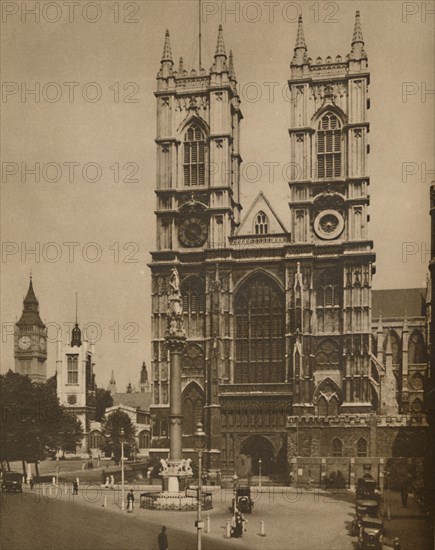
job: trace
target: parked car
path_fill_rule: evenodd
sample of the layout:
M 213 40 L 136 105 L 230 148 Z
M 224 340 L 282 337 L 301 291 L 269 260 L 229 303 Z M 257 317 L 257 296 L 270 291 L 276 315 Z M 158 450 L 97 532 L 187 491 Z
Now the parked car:
M 372 478 L 366 478 L 362 477 L 364 478 L 359 478 L 357 482 L 356 497 L 359 500 L 377 500 L 379 497 L 379 493 L 377 490 L 377 485 L 376 481 Z
M 383 550 L 383 520 L 376 518 L 364 517 L 361 521 L 361 526 L 358 538 L 358 550 Z
M 15 472 L 4 472 L 2 476 L 2 481 L 1 483 L 3 492 L 18 492 L 22 493 L 22 474 Z
M 374 518 L 378 517 L 379 513 L 379 502 L 376 500 L 357 500 L 356 505 L 356 514 L 361 518 L 366 516 Z
M 251 490 L 249 486 L 242 486 L 236 488 L 236 495 L 232 502 L 233 506 L 233 510 L 238 509 L 240 512 L 251 513 L 254 505 L 253 499 L 252 501 L 251 497 Z

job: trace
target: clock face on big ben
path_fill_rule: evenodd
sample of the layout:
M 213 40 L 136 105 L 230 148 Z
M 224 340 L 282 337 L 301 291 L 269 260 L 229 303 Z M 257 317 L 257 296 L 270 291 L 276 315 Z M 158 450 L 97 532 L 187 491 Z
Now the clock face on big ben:
M 21 336 L 18 341 L 18 347 L 23 350 L 26 350 L 30 348 L 31 344 L 31 339 L 30 337 L 25 335 L 26 336 Z
M 198 247 L 204 244 L 207 238 L 207 226 L 206 222 L 202 219 L 197 217 L 192 217 L 182 221 L 179 226 L 178 235 L 181 244 L 186 247 Z

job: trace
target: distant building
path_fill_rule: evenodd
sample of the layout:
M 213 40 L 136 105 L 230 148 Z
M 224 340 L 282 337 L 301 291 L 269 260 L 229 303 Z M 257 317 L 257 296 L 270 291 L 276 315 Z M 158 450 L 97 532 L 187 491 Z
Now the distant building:
M 96 404 L 95 399 L 96 386 L 95 381 L 93 357 L 94 353 L 94 344 L 83 339 L 79 324 L 76 322 L 71 334 L 71 340 L 62 348 L 62 341 L 58 341 L 56 368 L 57 392 L 60 404 L 75 414 L 82 424 L 84 434 L 82 442 L 77 448 L 77 453 L 88 453 L 90 448 L 89 436 L 91 428 L 91 422 L 95 421 Z
M 15 371 L 22 375 L 28 375 L 33 382 L 45 382 L 47 377 L 47 329 L 40 317 L 39 310 L 39 303 L 37 299 L 33 288 L 32 277 L 30 277 L 29 288 L 23 302 L 23 309 L 22 314 L 19 320 L 15 325 L 14 351 L 15 363 Z
M 114 405 L 106 409 L 105 414 L 105 419 L 115 411 L 120 410 L 128 414 L 136 431 L 136 448 L 135 453 L 136 457 L 145 457 L 149 456 L 149 452 L 151 437 L 150 407 L 152 400 L 151 388 L 148 379 L 146 364 L 143 362 L 139 380 L 139 385 L 140 391 L 135 391 L 130 381 L 125 392 L 116 392 L 116 383 L 113 371 L 110 380 L 108 389 L 111 393 Z M 101 433 L 101 427 L 95 426 L 91 435 L 92 439 L 92 453 L 95 454 L 100 445 L 99 432 Z

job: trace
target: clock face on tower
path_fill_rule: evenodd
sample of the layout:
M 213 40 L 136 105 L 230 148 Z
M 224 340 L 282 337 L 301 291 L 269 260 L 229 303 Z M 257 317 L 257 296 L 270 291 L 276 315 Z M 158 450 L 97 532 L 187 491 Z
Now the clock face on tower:
M 198 247 L 204 244 L 207 238 L 207 226 L 206 222 L 202 219 L 197 217 L 192 217 L 182 221 L 179 227 L 178 234 L 179 239 L 181 244 L 186 247 Z
M 23 350 L 26 350 L 30 348 L 31 344 L 31 338 L 28 336 L 21 336 L 18 341 L 18 347 Z
M 344 220 L 342 215 L 338 212 L 334 210 L 325 210 L 317 215 L 314 221 L 314 229 L 316 233 L 321 239 L 330 240 L 335 239 L 340 236 L 343 231 L 344 227 Z

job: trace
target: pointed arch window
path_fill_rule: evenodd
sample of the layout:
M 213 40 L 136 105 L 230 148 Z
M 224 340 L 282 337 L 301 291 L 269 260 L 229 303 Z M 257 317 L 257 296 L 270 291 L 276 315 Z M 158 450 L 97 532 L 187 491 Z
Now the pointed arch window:
M 357 442 L 357 456 L 360 457 L 366 457 L 367 455 L 367 440 L 363 438 L 360 438 Z
M 203 404 L 204 406 L 202 390 L 195 384 L 191 384 L 183 391 L 182 402 L 182 410 L 183 416 L 182 427 L 184 435 L 192 435 L 195 431 L 197 423 L 203 421 Z
M 78 355 L 68 355 L 67 358 L 67 376 L 68 384 L 74 384 L 74 385 L 78 384 Z
M 322 117 L 319 122 L 317 134 L 317 174 L 318 178 L 327 178 L 340 177 L 342 170 L 341 166 L 342 150 L 342 129 L 341 124 L 337 116 L 331 112 L 327 112 Z
M 238 291 L 235 302 L 235 314 L 236 332 L 235 336 L 236 352 L 235 381 L 241 383 L 267 383 L 284 381 L 284 306 L 282 293 L 273 281 L 268 277 L 260 275 L 249 281 Z
M 186 131 L 184 139 L 184 157 L 183 161 L 184 185 L 188 187 L 199 186 L 205 185 L 206 144 L 205 135 L 201 128 L 197 124 L 193 124 Z
M 261 211 L 256 215 L 254 225 L 254 231 L 256 235 L 264 235 L 268 233 L 269 227 L 268 217 L 266 215 L 263 211 Z
M 332 456 L 335 457 L 342 457 L 343 455 L 343 444 L 341 440 L 337 438 L 333 438 L 331 446 L 332 452 Z
M 196 277 L 190 277 L 182 285 L 181 291 L 183 300 L 183 313 L 189 317 L 204 314 L 205 296 L 205 291 L 203 281 Z
M 426 362 L 426 349 L 422 333 L 419 331 L 414 331 L 411 335 L 409 341 L 409 364 L 422 364 Z

